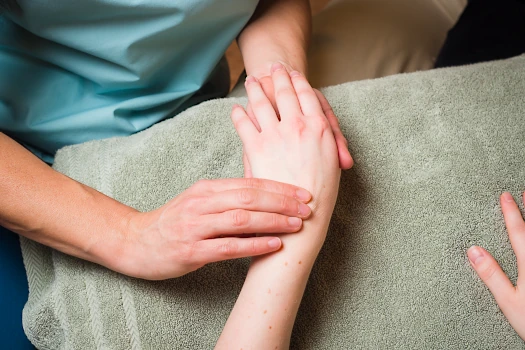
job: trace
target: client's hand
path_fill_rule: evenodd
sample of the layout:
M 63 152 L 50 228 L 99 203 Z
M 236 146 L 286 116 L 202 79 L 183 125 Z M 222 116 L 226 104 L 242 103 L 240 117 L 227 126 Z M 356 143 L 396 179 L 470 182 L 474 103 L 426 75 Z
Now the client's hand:
M 315 92 L 301 74 L 294 72 L 289 73 L 280 65 L 274 65 L 271 69 L 279 120 L 272 104 L 255 78 L 248 77 L 246 87 L 251 105 L 260 127 L 259 131 L 242 107 L 236 106 L 232 112 L 232 120 L 241 139 L 254 176 L 297 185 L 309 190 L 312 195 L 312 217 L 305 221 L 301 232 L 293 235 L 282 234 L 283 248 L 278 252 L 253 259 L 239 297 L 217 344 L 217 349 L 288 349 L 295 317 L 311 270 L 325 238 L 337 195 L 340 173 L 337 145 L 329 122 Z
M 232 112 L 232 120 L 243 143 L 246 156 L 250 165 L 253 177 L 264 178 L 297 185 L 309 190 L 313 196 L 312 204 L 319 216 L 326 213 L 329 219 L 336 200 L 340 174 L 338 152 L 332 129 L 318 96 L 303 76 L 297 72 L 288 73 L 281 64 L 275 64 L 272 68 L 272 78 L 275 91 L 275 100 L 281 120 L 279 120 L 272 104 L 259 83 L 254 77 L 248 77 L 246 83 L 249 100 L 260 127 L 260 132 L 241 106 L 235 106 Z
M 516 255 L 518 271 L 518 279 L 515 287 L 510 281 L 494 258 L 483 248 L 475 246 L 471 247 L 468 251 L 468 256 L 471 264 L 479 276 L 491 291 L 500 308 L 510 323 L 521 338 L 525 341 L 525 224 L 520 211 L 513 199 L 510 193 L 506 192 L 500 198 L 501 206 L 512 247 Z
M 338 120 L 329 103 L 324 96 L 319 90 L 314 89 L 326 117 L 330 125 L 334 135 L 338 150 L 339 163 L 340 169 L 350 169 L 354 163 L 352 158 L 348 149 L 348 143 L 340 128 Z M 275 90 L 272 77 L 268 75 L 260 77 L 257 79 L 266 95 L 277 113 L 278 113 L 278 107 L 275 98 Z M 247 114 L 258 129 L 260 131 L 260 127 L 252 107 L 251 101 L 249 101 L 246 110 Z M 245 177 L 252 177 L 251 170 L 245 151 L 244 153 L 245 173 Z
M 281 245 L 280 239 L 275 237 L 251 237 L 257 233 L 278 234 L 296 232 L 301 229 L 302 219 L 310 215 L 311 211 L 307 203 L 311 198 L 311 194 L 304 190 L 294 186 L 267 180 L 255 179 L 225 179 L 221 180 L 201 180 L 162 207 L 151 212 L 143 213 L 134 212 L 130 218 L 120 252 L 114 252 L 116 262 L 112 269 L 131 276 L 148 279 L 163 279 L 177 277 L 195 270 L 208 263 L 224 260 L 264 254 L 278 250 Z

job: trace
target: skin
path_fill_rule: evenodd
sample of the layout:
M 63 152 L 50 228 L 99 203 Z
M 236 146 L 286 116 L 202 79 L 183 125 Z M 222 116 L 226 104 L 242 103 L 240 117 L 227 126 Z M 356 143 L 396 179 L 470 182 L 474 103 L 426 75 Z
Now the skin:
M 278 250 L 282 242 L 274 237 L 253 237 L 252 233 L 278 233 L 299 231 L 303 220 L 311 214 L 299 212 L 300 202 L 307 203 L 312 196 L 306 192 L 297 193 L 297 187 L 260 179 L 227 179 L 199 182 L 159 209 L 148 213 L 141 213 L 55 171 L 7 136 L 0 134 L 0 225 L 28 238 L 74 256 L 97 263 L 113 270 L 135 277 L 150 279 L 161 279 L 177 277 L 214 261 L 265 254 Z M 262 1 L 251 21 L 238 37 L 247 70 L 262 75 L 269 72 L 269 62 L 284 60 L 306 72 L 306 46 L 310 31 L 310 16 L 308 0 L 286 0 L 282 1 Z M 290 225 L 288 218 L 300 218 Z
M 17 143 L 0 133 L 0 225 L 31 239 L 71 255 L 100 264 L 116 271 L 135 277 L 150 279 L 161 279 L 181 276 L 198 268 L 209 262 L 268 253 L 280 248 L 279 238 L 270 245 L 271 237 L 259 237 L 239 238 L 249 233 L 269 233 L 294 232 L 300 229 L 302 220 L 311 214 L 304 202 L 308 202 L 312 195 L 298 187 L 261 179 L 229 179 L 200 181 L 157 210 L 146 213 L 141 213 L 55 171 L 37 158 Z M 288 218 L 300 218 L 290 224 Z
M 492 293 L 501 310 L 520 337 L 525 341 L 525 224 L 519 208 L 510 193 L 506 192 L 501 195 L 500 200 L 501 206 L 513 251 L 515 252 L 518 270 L 518 280 L 514 286 L 494 258 L 483 248 L 476 246 L 471 247 L 467 252 L 470 263 L 476 272 Z M 525 205 L 525 193 L 523 199 Z
M 232 120 L 245 148 L 246 155 L 252 167 L 253 176 L 271 179 L 303 186 L 312 193 L 312 200 L 309 204 L 313 210 L 312 218 L 305 222 L 299 234 L 281 236 L 283 247 L 279 252 L 260 258 L 253 259 L 241 292 L 216 346 L 217 349 L 289 349 L 291 332 L 310 272 L 325 239 L 338 192 L 340 173 L 337 145 L 326 114 L 329 110 L 324 110 L 318 96 L 301 73 L 295 71 L 289 74 L 280 63 L 272 67 L 272 78 L 275 89 L 276 104 L 282 120 L 278 119 L 271 102 L 266 96 L 260 83 L 253 77 L 247 77 L 246 88 L 261 130 L 259 131 L 242 107 L 236 105 L 232 112 Z
M 262 0 L 249 23 L 238 38 L 238 44 L 243 56 L 247 74 L 253 76 L 258 80 L 277 113 L 278 109 L 275 101 L 273 81 L 270 75 L 270 69 L 273 63 L 278 62 L 284 66 L 288 72 L 297 71 L 307 77 L 307 52 L 311 30 L 311 12 L 309 0 Z M 353 165 L 353 160 L 348 149 L 348 143 L 340 130 L 337 118 L 332 111 L 326 115 L 334 133 L 338 148 L 339 162 L 341 169 L 350 169 Z M 250 99 L 246 112 L 260 131 L 260 127 L 252 109 L 252 103 Z M 244 155 L 245 177 L 251 177 L 251 170 L 250 163 Z M 330 108 L 328 103 L 322 94 L 317 91 L 320 102 Z

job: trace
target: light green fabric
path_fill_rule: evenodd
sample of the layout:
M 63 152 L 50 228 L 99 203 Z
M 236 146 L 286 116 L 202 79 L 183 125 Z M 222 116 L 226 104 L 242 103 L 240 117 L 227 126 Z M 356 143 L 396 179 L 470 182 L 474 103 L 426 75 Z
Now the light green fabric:
M 465 252 L 474 242 L 492 252 L 513 279 L 518 275 L 498 202 L 499 193 L 508 189 L 519 199 L 525 186 L 525 56 L 492 63 L 401 75 L 331 87 L 323 90 L 339 117 L 357 164 L 343 175 L 340 194 L 326 242 L 313 270 L 292 336 L 292 349 L 525 349 L 525 345 L 508 324 L 490 294 L 469 266 Z M 241 288 L 247 270 L 248 260 L 213 264 L 187 276 L 163 282 L 150 282 L 128 278 L 25 240 L 22 245 L 30 283 L 30 297 L 23 315 L 26 332 L 34 344 L 45 349 L 209 349 L 214 345 Z M 142 211 L 159 207 L 199 179 L 242 176 L 241 145 L 229 120 L 230 107 L 243 99 L 225 99 L 206 102 L 138 134 L 65 148 L 56 155 L 56 169 Z

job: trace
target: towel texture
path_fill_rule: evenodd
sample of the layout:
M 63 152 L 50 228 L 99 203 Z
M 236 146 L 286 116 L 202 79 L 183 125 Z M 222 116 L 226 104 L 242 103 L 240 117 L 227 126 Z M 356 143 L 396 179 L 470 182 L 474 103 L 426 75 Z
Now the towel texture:
M 525 184 L 525 55 L 513 59 L 463 67 L 414 73 L 339 85 L 323 90 L 339 118 L 357 165 L 343 173 L 339 197 L 326 242 L 311 275 L 292 336 L 293 349 L 525 349 L 525 345 L 508 324 L 490 294 L 469 266 L 465 251 L 474 243 L 488 248 L 514 281 L 518 273 L 498 202 L 499 193 L 507 189 L 519 200 Z M 249 261 L 241 260 L 213 264 L 182 278 L 154 283 L 125 277 L 100 267 L 65 255 L 25 239 L 22 245 L 30 286 L 30 296 L 23 315 L 26 333 L 35 346 L 46 349 L 211 349 L 221 331 L 243 283 Z M 55 169 L 144 212 L 159 207 L 201 178 L 242 177 L 241 144 L 228 117 L 233 103 L 247 103 L 242 98 L 208 101 L 134 136 L 97 141 L 62 149 L 56 156 Z

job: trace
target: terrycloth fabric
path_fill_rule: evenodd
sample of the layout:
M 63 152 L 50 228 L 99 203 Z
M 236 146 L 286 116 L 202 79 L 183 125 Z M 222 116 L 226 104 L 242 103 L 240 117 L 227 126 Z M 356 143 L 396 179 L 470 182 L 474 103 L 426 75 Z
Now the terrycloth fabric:
M 498 195 L 506 189 L 519 198 L 525 186 L 525 57 L 464 67 L 392 76 L 386 78 L 345 84 L 323 90 L 338 115 L 357 165 L 343 173 L 339 197 L 325 245 L 312 272 L 293 333 L 292 349 L 525 349 L 525 345 L 510 327 L 488 291 L 469 266 L 465 252 L 472 244 L 482 245 L 495 255 L 512 279 L 518 275 L 498 202 Z M 248 266 L 247 260 L 213 264 L 187 276 L 163 282 L 149 282 L 125 277 L 26 240 L 22 244 L 30 285 L 30 297 L 23 314 L 26 332 L 36 346 L 47 349 L 211 349 L 220 333 L 242 285 Z M 157 208 L 201 178 L 242 177 L 241 144 L 228 118 L 232 104 L 246 100 L 225 99 L 206 102 L 134 136 L 92 142 L 63 149 L 56 157 L 56 169 L 142 211 Z

